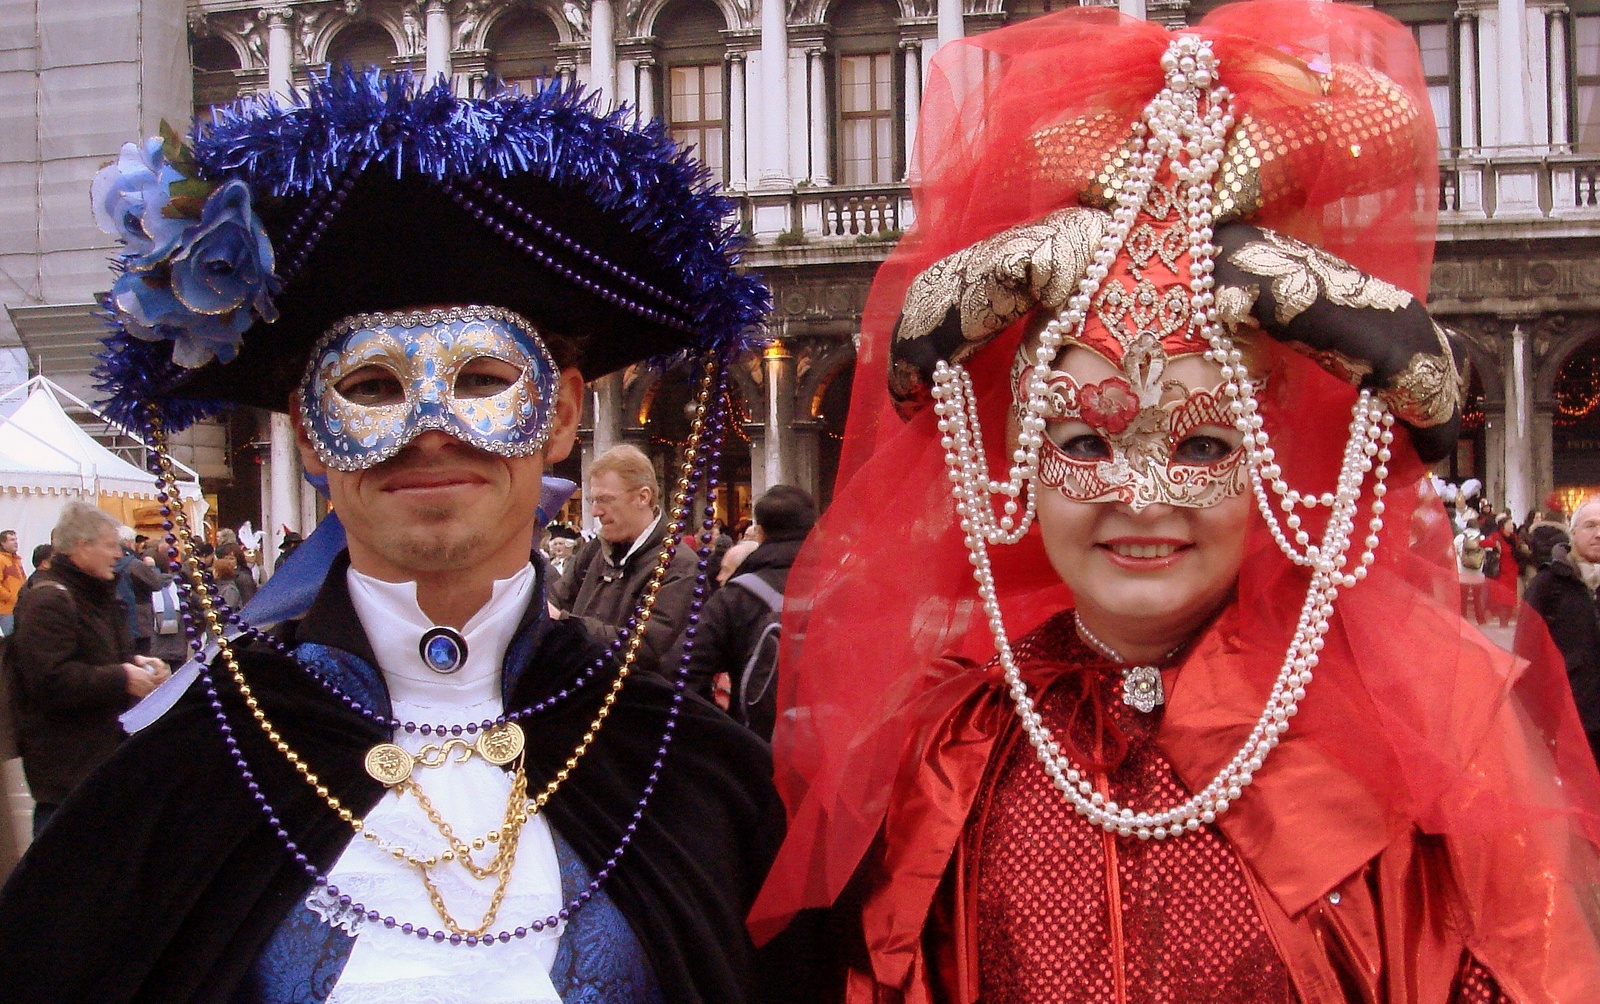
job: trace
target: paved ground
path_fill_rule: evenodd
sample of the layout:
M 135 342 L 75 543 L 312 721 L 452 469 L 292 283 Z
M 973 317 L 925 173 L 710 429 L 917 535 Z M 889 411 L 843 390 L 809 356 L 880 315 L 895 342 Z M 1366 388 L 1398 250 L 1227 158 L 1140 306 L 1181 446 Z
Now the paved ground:
M 1511 650 L 1517 622 L 1512 621 L 1510 625 L 1504 628 L 1500 627 L 1497 621 L 1492 620 L 1490 624 L 1483 625 L 1479 627 L 1485 636 L 1507 651 Z

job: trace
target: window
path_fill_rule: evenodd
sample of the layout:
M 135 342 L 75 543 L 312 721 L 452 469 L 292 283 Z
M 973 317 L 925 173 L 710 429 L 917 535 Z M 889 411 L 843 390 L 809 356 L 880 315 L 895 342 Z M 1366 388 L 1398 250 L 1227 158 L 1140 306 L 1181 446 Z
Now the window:
M 354 23 L 340 30 L 330 43 L 327 50 L 327 62 L 337 65 L 346 63 L 358 70 L 371 67 L 387 68 L 396 55 L 396 46 L 393 38 L 381 25 L 368 21 Z
M 1573 77 L 1572 100 L 1575 114 L 1573 135 L 1575 152 L 1589 154 L 1600 153 L 1600 17 L 1583 16 L 1574 18 L 1573 43 Z
M 203 120 L 209 118 L 210 110 L 229 104 L 238 96 L 239 88 L 237 76 L 241 63 L 237 53 L 222 37 L 210 36 L 192 40 L 192 62 L 194 69 L 193 95 L 196 116 Z
M 725 86 L 723 33 L 728 27 L 720 8 L 708 0 L 673 0 L 662 11 L 655 24 L 658 65 L 662 67 L 656 82 L 660 89 L 662 115 L 674 140 L 693 149 L 693 154 L 720 180 L 726 180 L 726 153 L 729 110 Z
M 723 170 L 724 128 L 723 73 L 722 63 L 670 67 L 667 80 L 668 100 L 668 123 L 672 137 L 681 144 L 693 147 L 696 155 L 718 178 Z
M 894 181 L 895 144 L 894 140 L 893 61 L 890 53 L 839 56 L 840 161 L 842 183 L 848 185 L 886 184 Z
M 1456 146 L 1456 118 L 1451 25 L 1447 22 L 1413 24 L 1412 27 L 1420 52 L 1426 86 L 1437 130 L 1440 151 L 1448 151 Z
M 529 95 L 546 84 L 556 75 L 556 45 L 560 39 L 554 24 L 548 16 L 534 11 L 512 10 L 494 23 L 485 39 L 486 47 L 491 53 L 489 67 L 503 85 Z

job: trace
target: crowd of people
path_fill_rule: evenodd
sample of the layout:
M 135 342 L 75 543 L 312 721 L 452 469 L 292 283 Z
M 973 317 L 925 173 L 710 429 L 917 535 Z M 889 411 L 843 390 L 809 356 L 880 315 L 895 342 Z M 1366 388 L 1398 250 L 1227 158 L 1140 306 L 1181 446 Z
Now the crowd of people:
M 348 68 L 311 81 L 308 101 L 237 105 L 195 134 L 129 144 L 91 191 L 97 222 L 118 239 L 103 376 L 108 414 L 149 436 L 159 487 L 171 487 L 167 438 L 224 402 L 287 413 L 304 470 L 331 512 L 259 589 L 232 540 L 202 542 L 177 508 L 155 557 L 93 505 L 65 508 L 49 568 L 20 583 L 5 668 L 24 766 L 38 802 L 35 841 L 0 892 L 0 994 L 62 1002 L 669 1004 L 817 1001 L 857 1004 L 1086 1004 L 1130 1000 L 1305 1004 L 1575 1004 L 1600 1000 L 1600 777 L 1595 763 L 1600 501 L 1514 528 L 1491 513 L 1447 513 L 1427 472 L 1454 452 L 1463 412 L 1461 350 L 1425 309 L 1435 230 L 1437 136 L 1413 35 L 1363 5 L 1246 0 L 1176 30 L 1089 5 L 940 46 L 924 93 L 912 175 L 917 219 L 880 271 L 866 307 L 839 476 L 825 514 L 804 491 L 776 484 L 731 533 L 705 513 L 730 422 L 732 362 L 754 347 L 771 295 L 739 262 L 728 206 L 666 132 L 624 114 L 603 116 L 568 83 L 472 98 Z M 576 446 L 587 380 L 685 353 L 700 366 L 681 458 L 663 471 L 631 445 L 594 457 L 587 470 L 588 533 L 548 525 L 575 485 L 548 475 Z M 174 669 L 156 648 L 172 612 L 204 656 Z M 1529 607 L 1506 651 L 1475 625 L 1511 622 L 1521 577 Z M 162 601 L 163 545 L 179 557 L 181 601 Z

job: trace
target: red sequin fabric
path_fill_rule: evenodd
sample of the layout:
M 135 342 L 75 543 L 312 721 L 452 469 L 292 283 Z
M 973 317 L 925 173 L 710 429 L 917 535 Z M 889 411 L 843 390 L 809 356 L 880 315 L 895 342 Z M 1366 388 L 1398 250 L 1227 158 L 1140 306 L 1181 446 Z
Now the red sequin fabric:
M 1451 1004 L 1513 1004 L 1511 998 L 1502 991 L 1491 973 L 1474 959 L 1468 958 Z
M 1257 912 L 1237 857 L 1215 827 L 1165 842 L 1110 837 L 1075 813 L 1050 782 L 1025 738 L 1016 741 L 992 778 L 987 816 L 978 839 L 978 950 L 981 999 L 987 1004 L 1203 1004 L 1282 1004 L 1296 1000 L 1289 977 Z M 1083 670 L 1064 674 L 1038 702 L 1039 712 L 1056 737 L 1070 736 L 1073 749 L 1094 752 L 1108 760 L 1121 744 L 1107 739 L 1104 718 L 1097 728 L 1093 701 L 1127 741 L 1121 762 L 1100 775 L 1101 789 L 1123 804 L 1145 808 L 1175 803 L 1189 796 L 1153 741 L 1162 709 L 1144 715 L 1121 703 L 1121 673 L 1078 641 L 1071 617 L 1057 617 L 1018 646 L 1019 662 L 1049 660 Z
M 1165 842 L 1109 836 L 1076 814 L 1050 782 L 1018 728 L 1008 752 L 987 782 L 987 812 L 968 832 L 978 859 L 977 892 L 980 999 L 986 1004 L 1290 1004 L 1299 999 L 1256 908 L 1239 859 L 1215 826 Z M 1037 703 L 1039 712 L 1059 741 L 1105 765 L 1096 775 L 1102 791 L 1126 806 L 1168 806 L 1190 795 L 1154 742 L 1163 709 L 1144 715 L 1123 703 L 1120 670 L 1080 641 L 1069 615 L 1049 621 L 1015 647 L 1020 664 L 1047 662 L 1067 668 Z M 1450 1004 L 1511 1004 L 1487 969 L 1468 956 Z

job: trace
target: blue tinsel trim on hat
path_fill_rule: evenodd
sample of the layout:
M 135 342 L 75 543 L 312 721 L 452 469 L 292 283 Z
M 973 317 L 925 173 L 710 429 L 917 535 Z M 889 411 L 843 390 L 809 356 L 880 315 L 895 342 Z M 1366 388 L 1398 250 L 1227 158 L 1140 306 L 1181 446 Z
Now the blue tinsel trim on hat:
M 434 178 L 500 178 L 529 174 L 585 193 L 598 207 L 618 215 L 684 283 L 701 348 L 724 348 L 753 344 L 771 301 L 764 283 L 735 269 L 743 241 L 731 201 L 716 193 L 709 171 L 671 138 L 659 120 L 637 125 L 629 108 L 598 116 L 598 95 L 584 93 L 580 86 L 553 83 L 528 96 L 506 91 L 489 98 L 467 99 L 453 95 L 445 82 L 417 91 L 409 74 L 338 68 L 313 81 L 298 103 L 284 106 L 267 97 L 250 97 L 213 112 L 212 121 L 196 125 L 193 143 L 196 162 L 206 180 L 243 179 L 257 196 L 303 197 L 332 187 L 350 164 L 368 159 L 367 169 Z M 98 375 L 114 416 L 131 416 L 152 399 L 166 404 L 169 425 L 178 429 L 220 409 L 216 402 L 170 402 L 168 395 L 185 373 L 170 362 L 170 346 L 132 338 L 113 321 Z
M 97 389 L 106 395 L 99 408 L 107 418 L 140 435 L 147 431 L 150 417 L 144 408 L 153 401 L 162 404 L 163 429 L 170 432 L 179 431 L 197 422 L 226 412 L 233 407 L 229 402 L 168 397 L 174 389 L 193 373 L 171 361 L 172 343 L 168 341 L 149 341 L 130 336 L 103 296 L 99 301 L 107 333 L 98 356 L 99 362 L 94 371 Z

